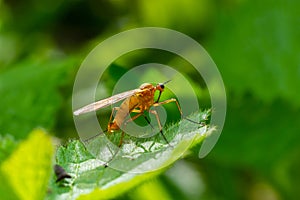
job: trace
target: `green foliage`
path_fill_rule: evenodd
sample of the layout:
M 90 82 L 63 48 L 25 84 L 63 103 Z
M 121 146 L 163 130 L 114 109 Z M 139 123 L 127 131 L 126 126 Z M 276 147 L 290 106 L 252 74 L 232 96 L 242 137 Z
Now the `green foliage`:
M 0 1 L 0 163 L 13 163 L 9 159 L 14 156 L 32 130 L 37 127 L 49 129 L 59 137 L 76 136 L 73 125 L 70 102 L 73 82 L 77 67 L 87 53 L 100 41 L 125 29 L 146 26 L 161 26 L 181 31 L 197 40 L 206 48 L 218 67 L 224 79 L 227 91 L 229 107 L 225 127 L 216 146 L 206 159 L 199 160 L 197 156 L 198 148 L 192 148 L 192 158 L 181 161 L 195 166 L 197 171 L 204 176 L 204 187 L 195 192 L 203 199 L 254 199 L 263 198 L 266 193 L 274 199 L 300 199 L 298 187 L 300 178 L 299 167 L 299 116 L 300 94 L 298 88 L 300 84 L 299 51 L 300 35 L 298 11 L 300 4 L 297 0 L 259 1 L 243 1 L 239 0 L 225 1 L 194 0 L 136 1 L 63 1 L 59 0 L 33 1 Z M 123 192 L 129 199 L 143 199 L 152 196 L 144 191 L 148 187 L 161 192 L 166 199 L 172 191 L 162 191 L 160 179 L 144 185 L 140 183 L 157 176 L 156 174 L 129 176 L 115 170 L 89 164 L 94 158 L 79 141 L 74 140 L 64 147 L 58 148 L 56 159 L 74 178 L 65 184 L 56 184 L 54 174 L 50 181 L 47 199 L 74 197 L 84 193 L 80 198 L 98 198 L 115 197 Z M 158 51 L 145 53 L 124 55 L 123 62 L 115 62 L 107 71 L 104 91 L 111 91 L 115 83 L 129 67 L 151 62 L 161 63 L 171 66 L 186 75 L 200 97 L 200 107 L 203 108 L 203 100 L 209 102 L 209 92 L 202 92 L 203 84 L 201 78 L 195 75 L 188 63 L 175 60 L 172 55 Z M 3 170 L 1 164 L 0 179 L 2 181 L 0 187 L 1 199 L 18 199 L 25 189 L 20 188 L 25 184 L 46 191 L 44 186 L 33 185 L 31 173 L 25 173 L 22 177 L 24 183 L 13 178 L 14 184 L 8 181 L 12 175 Z M 37 152 L 30 154 L 25 152 L 22 156 L 18 153 L 21 161 L 27 157 L 35 158 Z M 184 193 L 184 187 L 170 187 L 178 193 Z M 145 71 L 145 76 L 159 78 L 157 74 Z M 116 183 L 111 180 L 119 180 L 119 183 L 106 189 L 103 185 Z M 174 182 L 163 182 L 168 189 Z M 180 171 L 177 175 L 180 180 L 185 171 Z M 44 149 L 39 143 L 35 143 L 35 148 Z M 21 172 L 11 168 L 18 176 Z M 101 115 L 101 123 L 107 124 Z M 173 198 L 182 198 L 174 194 Z M 39 179 L 35 184 L 42 184 Z M 85 167 L 91 167 L 86 170 L 81 170 Z M 35 194 L 42 199 L 43 195 Z M 186 96 L 182 87 L 182 95 Z M 134 139 L 126 137 L 126 141 Z M 30 166 L 24 165 L 24 170 Z M 114 141 L 119 139 L 117 134 Z M 185 196 L 189 200 L 193 197 Z
M 160 182 L 156 179 L 145 182 L 146 183 L 142 184 L 138 190 L 135 190 L 130 194 L 131 198 L 136 199 L 152 200 L 153 199 L 163 199 L 165 200 L 172 199 L 170 195 L 168 193 L 163 187 L 161 182 Z M 153 192 L 154 191 L 156 192 Z
M 13 152 L 16 147 L 18 143 L 15 140 L 12 135 L 6 135 L 4 136 L 0 135 L 0 163 L 1 163 Z
M 299 124 L 294 122 L 300 116 L 299 107 L 299 58 L 294 54 L 299 51 L 299 36 L 300 30 L 297 25 L 297 8 L 300 4 L 296 1 L 290 0 L 288 1 L 245 1 L 233 3 L 225 2 L 219 7 L 220 11 L 216 19 L 216 30 L 211 37 L 207 45 L 223 76 L 229 96 L 229 106 L 226 123 L 221 137 L 210 157 L 210 168 L 207 172 L 212 178 L 208 181 L 213 190 L 219 190 L 217 195 L 231 199 L 245 199 L 252 195 L 256 184 L 262 182 L 271 188 L 271 194 L 277 195 L 279 199 L 299 199 L 300 194 L 296 188 L 299 183 L 300 174 L 294 170 L 294 166 L 299 166 L 299 160 L 294 158 L 299 156 Z M 212 180 L 221 177 L 231 182 L 224 181 L 217 184 Z M 244 185 L 241 189 L 233 186 Z M 213 174 L 217 171 L 222 171 L 221 173 Z
M 2 163 L 0 169 L 1 169 L 0 174 L 2 182 L 0 187 L 0 191 L 2 191 L 1 196 L 2 199 L 10 199 L 14 196 L 14 199 L 28 199 L 37 200 L 42 199 L 46 196 L 48 182 L 52 168 L 51 167 L 53 152 L 53 145 L 50 136 L 46 134 L 43 130 L 37 130 L 34 131 L 30 134 L 28 139 L 20 143 L 13 153 Z
M 292 0 L 275 2 L 270 0 L 260 1 L 246 1 L 238 4 L 226 5 L 225 3 L 217 16 L 216 25 L 216 30 L 209 41 L 208 48 L 222 74 L 229 91 L 242 95 L 246 92 L 249 92 L 265 102 L 270 102 L 277 98 L 281 98 L 295 105 L 299 106 L 300 98 L 300 94 L 297 89 L 300 84 L 299 73 L 299 58 L 293 54 L 300 51 L 299 42 L 299 37 L 300 31 L 298 27 L 298 12 L 299 2 Z
M 8 70 L 4 73 L 0 74 L 0 91 L 1 101 L 0 108 L 1 106 L 0 127 L 1 133 L 5 133 L 12 134 L 17 139 L 25 138 L 27 133 L 38 126 L 41 126 L 49 129 L 53 127 L 55 123 L 55 118 L 62 102 L 62 97 L 59 91 L 59 89 L 65 81 L 65 77 L 68 72 L 69 67 L 74 62 L 70 59 L 63 63 L 58 63 L 54 62 L 49 64 L 41 63 L 26 62 L 10 70 Z
M 210 155 L 212 160 L 218 160 L 219 165 L 224 166 L 233 166 L 242 168 L 240 173 L 247 173 L 246 167 L 256 171 L 254 173 L 262 174 L 266 182 L 276 189 L 276 191 L 280 191 L 281 196 L 289 199 L 293 196 L 298 196 L 300 195 L 296 188 L 299 180 L 291 177 L 300 175 L 294 171 L 294 166 L 299 166 L 299 160 L 294 158 L 299 156 L 298 142 L 300 139 L 298 126 L 291 126 L 291 121 L 290 117 L 296 118 L 300 115 L 300 111 L 291 108 L 287 106 L 288 104 L 282 101 L 276 101 L 270 105 L 266 105 L 259 102 L 251 97 L 247 97 L 246 101 L 248 106 L 240 105 L 229 106 L 228 118 L 235 119 L 235 123 L 227 123 L 224 129 L 221 141 L 216 146 L 214 150 Z M 228 173 L 229 179 L 237 181 L 241 178 L 234 174 L 230 169 Z M 244 194 L 237 191 L 231 191 L 231 193 L 243 196 Z M 248 127 L 241 132 L 240 126 Z M 251 174 L 249 179 L 255 179 L 255 175 Z M 254 110 L 256 114 L 249 114 Z M 273 123 L 272 127 L 268 126 Z M 234 143 L 234 148 L 231 147 Z M 253 184 L 256 182 L 253 180 Z M 243 198 L 239 196 L 238 198 Z
M 129 159 L 124 159 L 122 165 L 127 166 L 127 171 L 121 171 L 113 169 L 113 161 L 108 163 L 109 167 L 105 168 L 102 161 L 93 157 L 80 141 L 76 140 L 71 141 L 65 146 L 60 147 L 57 151 L 56 160 L 57 164 L 61 165 L 72 177 L 72 179 L 59 184 L 55 183 L 55 176 L 52 177 L 50 185 L 52 192 L 48 195 L 48 199 L 61 199 L 65 198 L 74 199 L 80 196 L 80 199 L 107 199 L 114 198 L 133 188 L 151 178 L 155 177 L 181 157 L 183 152 L 201 142 L 204 138 L 213 133 L 214 128 L 208 128 L 208 125 L 202 126 L 198 124 L 196 125 L 184 119 L 180 122 L 168 127 L 165 131 L 165 134 L 173 146 L 163 145 L 151 152 L 142 152 L 136 147 L 133 153 L 140 155 Z M 205 111 L 195 116 L 197 118 L 202 119 L 204 115 L 207 116 L 210 111 Z M 146 146 L 148 141 L 143 140 L 138 146 Z M 139 169 L 150 171 L 146 173 L 137 173 Z M 152 172 L 152 166 L 160 170 Z M 99 145 L 92 147 L 101 149 Z M 159 143 L 156 139 L 155 143 Z M 154 140 L 152 138 L 147 140 Z M 189 117 L 195 117 L 194 115 Z

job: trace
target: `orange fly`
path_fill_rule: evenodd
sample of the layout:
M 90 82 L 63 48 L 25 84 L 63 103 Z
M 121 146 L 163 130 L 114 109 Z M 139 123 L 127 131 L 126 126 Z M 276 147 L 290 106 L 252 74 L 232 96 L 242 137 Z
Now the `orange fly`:
M 112 111 L 106 131 L 109 133 L 113 133 L 115 131 L 120 130 L 120 126 L 126 126 L 127 123 L 132 121 L 143 115 L 148 123 L 149 125 L 150 122 L 144 113 L 147 111 L 152 114 L 154 114 L 158 123 L 159 129 L 161 134 L 165 141 L 169 144 L 164 134 L 163 135 L 162 126 L 158 114 L 155 110 L 149 110 L 153 106 L 155 107 L 172 102 L 175 102 L 182 117 L 182 111 L 179 104 L 175 98 L 168 99 L 164 101 L 159 102 L 161 95 L 164 90 L 164 85 L 170 81 L 170 80 L 163 83 L 160 83 L 155 86 L 149 83 L 144 83 L 137 89 L 130 90 L 125 92 L 114 95 L 110 97 L 93 103 L 83 107 L 75 111 L 73 115 L 79 115 L 90 112 L 95 111 L 113 104 L 125 99 L 122 104 L 118 107 L 114 107 Z M 119 142 L 119 148 L 122 144 L 122 142 L 124 135 L 124 131 L 122 131 L 121 138 Z M 154 95 L 156 91 L 160 91 L 158 97 L 156 101 L 154 101 Z M 131 118 L 126 120 L 126 119 L 130 113 L 138 113 Z M 112 121 L 113 114 L 116 110 L 115 118 Z

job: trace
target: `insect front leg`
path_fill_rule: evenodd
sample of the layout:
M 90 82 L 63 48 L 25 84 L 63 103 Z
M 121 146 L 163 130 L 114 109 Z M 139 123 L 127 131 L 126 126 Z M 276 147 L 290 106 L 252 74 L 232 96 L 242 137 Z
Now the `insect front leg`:
M 178 99 L 172 98 L 171 99 L 167 99 L 167 100 L 161 102 L 157 102 L 153 104 L 154 107 L 161 106 L 159 105 L 167 104 L 173 102 L 175 102 L 179 111 L 181 115 L 181 117 L 183 117 L 183 113 L 179 104 L 177 100 Z
M 181 119 L 185 119 L 191 122 L 198 124 L 203 125 L 201 122 L 197 122 L 188 118 L 184 117 L 183 114 L 182 110 L 177 100 L 178 99 L 172 98 L 170 99 L 168 99 L 164 101 L 155 103 L 152 105 L 156 107 L 161 105 L 166 104 L 173 102 L 175 102 L 180 113 L 181 117 Z

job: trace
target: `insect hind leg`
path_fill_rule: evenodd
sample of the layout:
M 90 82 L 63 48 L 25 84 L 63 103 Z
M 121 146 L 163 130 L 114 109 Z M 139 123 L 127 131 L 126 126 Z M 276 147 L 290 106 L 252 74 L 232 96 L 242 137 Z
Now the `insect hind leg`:
M 82 140 L 81 141 L 85 143 L 86 143 L 92 140 L 101 135 L 106 133 L 107 131 L 107 129 L 105 130 L 104 131 L 97 134 L 86 139 Z
M 104 130 L 104 131 L 97 134 L 86 139 L 85 139 L 81 141 L 85 143 L 90 141 L 91 140 L 92 140 L 101 135 L 108 132 L 109 131 L 108 128 Z M 112 120 L 112 118 L 115 112 L 119 110 L 119 107 L 113 107 L 110 117 L 108 124 L 110 124 Z

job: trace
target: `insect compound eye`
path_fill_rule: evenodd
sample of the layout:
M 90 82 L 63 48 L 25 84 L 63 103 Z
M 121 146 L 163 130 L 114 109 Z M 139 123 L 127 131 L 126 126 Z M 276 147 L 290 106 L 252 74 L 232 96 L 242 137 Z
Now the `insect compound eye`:
M 165 86 L 163 84 L 159 84 L 159 87 L 162 89 L 164 89 Z

